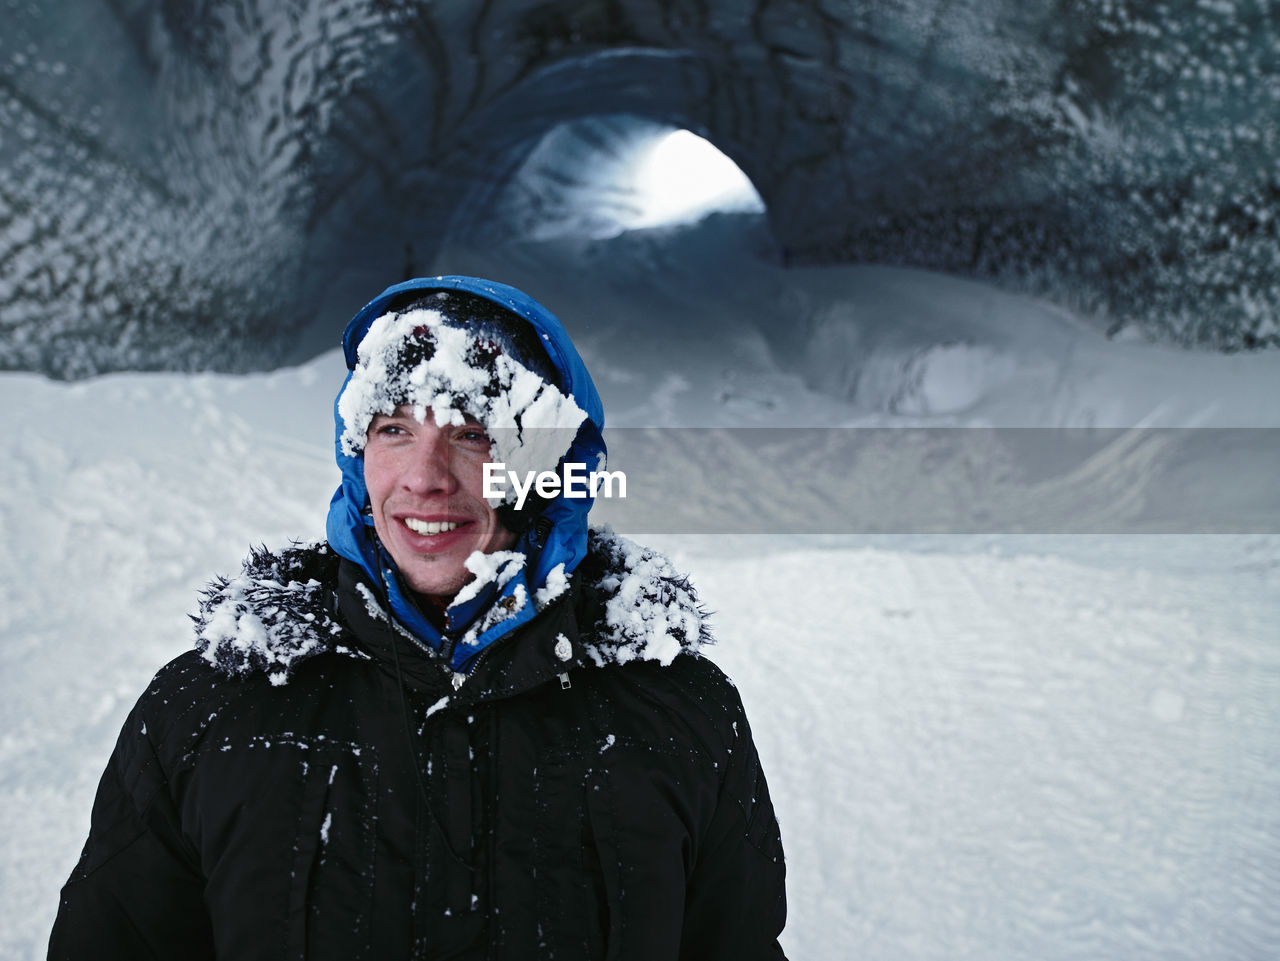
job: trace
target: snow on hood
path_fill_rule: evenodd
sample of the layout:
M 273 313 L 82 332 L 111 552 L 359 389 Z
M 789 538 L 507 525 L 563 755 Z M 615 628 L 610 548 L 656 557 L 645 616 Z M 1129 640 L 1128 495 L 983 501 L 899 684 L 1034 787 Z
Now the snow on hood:
M 370 657 L 355 646 L 350 631 L 332 615 L 339 559 L 324 542 L 294 546 L 277 554 L 262 548 L 251 551 L 237 577 L 217 577 L 202 594 L 195 622 L 196 646 L 206 662 L 230 677 L 265 672 L 273 684 L 284 684 L 296 666 L 321 653 L 334 652 L 363 659 Z M 706 613 L 700 608 L 695 590 L 664 555 L 638 545 L 604 527 L 591 530 L 588 585 L 603 601 L 596 624 L 582 624 L 580 642 L 586 661 L 598 667 L 645 660 L 668 664 L 681 652 L 696 652 L 711 639 Z M 374 616 L 385 617 L 381 609 L 370 609 Z
M 557 429 L 533 431 L 516 460 L 536 458 L 540 470 L 559 462 L 589 465 L 588 470 L 604 470 L 606 447 L 602 436 L 604 414 L 599 395 L 581 358 L 560 321 L 543 306 L 513 287 L 469 277 L 446 276 L 416 279 L 390 287 L 359 311 L 346 328 L 343 342 L 349 373 L 335 401 L 335 455 L 343 479 L 331 502 L 326 529 L 329 544 L 340 555 L 357 563 L 375 583 L 384 583 L 395 618 L 431 648 L 441 647 L 441 635 L 400 588 L 391 559 L 377 548 L 364 480 L 362 453 L 348 435 L 349 426 L 357 427 L 370 406 L 368 392 L 360 387 L 362 366 L 372 376 L 380 349 L 397 318 L 388 315 L 388 305 L 408 294 L 454 291 L 480 296 L 528 323 L 550 361 L 559 381 L 550 392 L 522 375 L 516 363 L 507 370 L 513 388 L 537 387 L 530 398 L 504 397 L 505 408 L 491 411 L 496 417 L 527 426 L 548 425 Z M 479 634 L 472 645 L 458 647 L 458 657 L 474 657 L 480 649 L 536 614 L 533 599 L 546 589 L 548 579 L 572 572 L 586 555 L 588 520 L 593 498 L 568 498 L 562 493 L 539 507 L 538 524 L 527 524 L 514 547 L 528 558 L 523 571 L 500 588 L 495 585 L 463 600 L 456 599 L 447 612 L 450 630 L 461 630 L 477 622 L 488 608 L 499 602 L 520 604 L 514 614 Z M 417 399 L 425 404 L 431 380 L 439 385 L 465 386 L 471 373 L 454 363 L 447 369 L 421 371 L 423 392 Z M 540 449 L 548 437 L 568 447 L 552 454 Z M 361 344 L 374 335 L 367 361 L 362 359 Z M 356 391 L 344 402 L 352 382 Z M 344 418 L 344 403 L 353 423 Z M 429 317 L 413 319 L 430 324 Z M 454 666 L 465 671 L 466 662 Z
M 437 426 L 462 425 L 469 414 L 482 424 L 492 439 L 492 458 L 523 477 L 530 471 L 554 470 L 571 445 L 587 414 L 569 396 L 509 355 L 495 352 L 482 334 L 457 326 L 441 311 L 422 307 L 384 314 L 373 321 L 357 347 L 357 362 L 338 399 L 337 411 L 345 427 L 339 439 L 344 454 L 358 457 L 366 444 L 368 425 L 377 413 L 391 415 L 401 403 L 411 406 L 414 417 L 422 424 L 429 409 Z M 506 502 L 516 501 L 515 485 L 507 485 Z M 431 350 L 413 349 L 426 342 Z

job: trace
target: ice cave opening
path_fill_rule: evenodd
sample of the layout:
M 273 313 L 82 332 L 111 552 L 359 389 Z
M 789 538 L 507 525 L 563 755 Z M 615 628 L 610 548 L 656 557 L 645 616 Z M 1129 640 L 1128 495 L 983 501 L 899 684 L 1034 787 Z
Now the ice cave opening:
M 707 140 L 688 130 L 672 129 L 664 134 L 657 134 L 636 152 L 635 159 L 629 171 L 640 206 L 639 216 L 625 225 L 627 229 L 687 223 L 717 211 L 763 213 L 764 205 L 750 180 L 734 162 Z
M 564 237 L 606 239 L 631 230 L 692 224 L 715 212 L 764 215 L 765 205 L 748 176 L 729 156 L 694 131 L 630 115 L 623 114 L 581 118 L 556 125 L 535 143 L 504 184 L 488 200 L 485 216 L 470 215 L 459 240 L 493 242 L 540 241 Z

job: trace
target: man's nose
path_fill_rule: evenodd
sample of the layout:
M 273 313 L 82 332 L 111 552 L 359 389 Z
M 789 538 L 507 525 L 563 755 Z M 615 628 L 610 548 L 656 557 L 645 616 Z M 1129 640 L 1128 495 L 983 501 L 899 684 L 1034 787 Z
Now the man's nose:
M 420 495 L 440 493 L 451 494 L 457 490 L 458 482 L 453 470 L 452 451 L 443 431 L 427 429 L 420 432 L 410 450 L 401 477 L 401 482 L 405 489 Z

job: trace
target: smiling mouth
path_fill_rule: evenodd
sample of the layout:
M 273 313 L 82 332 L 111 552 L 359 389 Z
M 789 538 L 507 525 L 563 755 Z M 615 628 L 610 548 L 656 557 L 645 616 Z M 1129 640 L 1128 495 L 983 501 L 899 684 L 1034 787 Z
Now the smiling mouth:
M 456 522 L 442 521 L 424 521 L 413 518 L 404 518 L 403 523 L 412 531 L 421 535 L 432 536 L 453 531 L 460 525 Z

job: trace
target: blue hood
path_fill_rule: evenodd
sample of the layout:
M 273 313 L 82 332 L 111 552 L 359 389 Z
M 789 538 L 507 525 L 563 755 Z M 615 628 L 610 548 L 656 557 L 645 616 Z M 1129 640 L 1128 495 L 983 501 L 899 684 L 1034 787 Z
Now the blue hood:
M 342 482 L 332 499 L 327 520 L 327 539 L 336 552 L 361 566 L 375 583 L 383 582 L 394 617 L 430 648 L 446 651 L 483 612 L 506 596 L 524 600 L 511 614 L 466 643 L 457 644 L 450 653 L 453 670 L 466 671 L 480 650 L 535 616 L 534 593 L 545 586 L 550 573 L 561 564 L 566 575 L 574 570 L 587 552 L 587 516 L 594 499 L 557 497 L 540 512 L 540 522 L 527 526 L 514 548 L 527 556 L 524 569 L 499 589 L 493 587 L 467 602 L 448 608 L 446 632 L 451 640 L 449 645 L 411 600 L 394 565 L 375 537 L 364 479 L 363 455 L 345 455 L 341 441 L 345 426 L 334 402 L 335 451 Z M 587 414 L 563 462 L 586 464 L 593 471 L 606 451 L 602 435 L 604 416 L 601 400 L 586 367 L 560 321 L 535 300 L 509 286 L 462 275 L 412 279 L 388 288 L 362 308 L 349 323 L 342 340 L 349 374 L 337 396 L 345 389 L 357 360 L 357 347 L 374 320 L 383 315 L 391 300 L 409 291 L 459 290 L 483 297 L 526 319 L 536 331 L 560 378 L 557 386 Z

